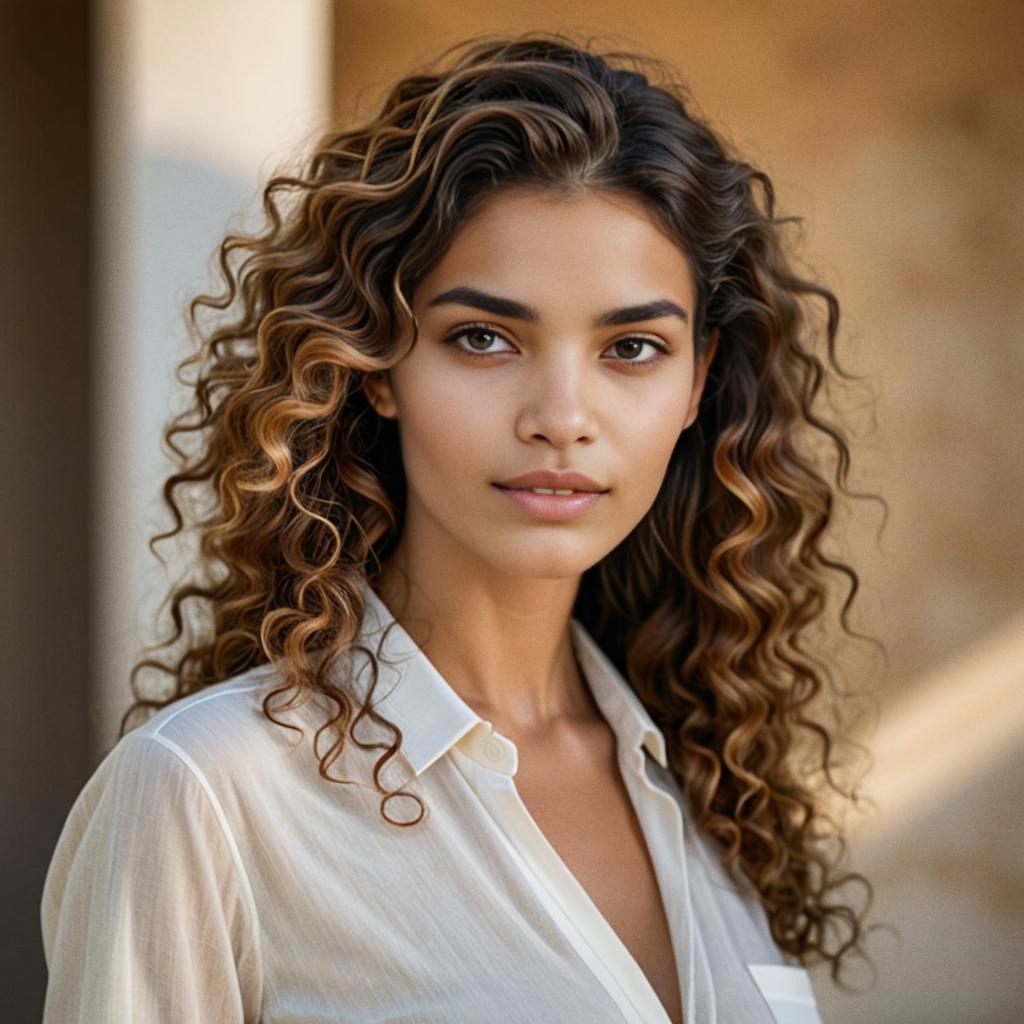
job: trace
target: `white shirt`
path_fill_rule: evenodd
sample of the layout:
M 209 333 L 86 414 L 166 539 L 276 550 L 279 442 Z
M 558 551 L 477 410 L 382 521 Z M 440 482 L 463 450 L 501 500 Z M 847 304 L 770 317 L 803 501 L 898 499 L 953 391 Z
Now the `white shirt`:
M 349 740 L 329 774 L 358 783 L 344 786 L 321 779 L 311 743 L 329 705 L 319 696 L 275 716 L 304 728 L 304 736 L 266 720 L 260 702 L 280 680 L 276 668 L 267 664 L 174 702 L 122 738 L 97 767 L 69 813 L 47 872 L 40 917 L 49 977 L 43 1022 L 307 1024 L 333 1022 L 668 1024 L 668 1016 L 640 967 L 532 819 L 516 790 L 517 747 L 464 703 L 366 583 L 367 609 L 360 640 L 376 652 L 382 626 L 394 624 L 383 646 L 375 709 L 403 730 L 403 745 L 381 773 L 387 789 L 404 783 L 426 803 L 425 817 L 413 827 L 396 827 L 383 820 L 370 773 L 392 735 L 365 717 L 354 729 L 357 739 L 385 746 L 363 751 Z M 618 762 L 653 860 L 671 932 L 687 1024 L 821 1024 L 807 973 L 775 946 L 761 905 L 729 880 L 712 845 L 694 829 L 666 760 L 665 741 L 633 690 L 577 619 L 570 626 L 577 659 L 601 712 L 617 735 Z M 368 660 L 353 651 L 346 684 L 365 695 L 369 682 Z M 420 812 L 414 800 L 397 796 L 385 805 L 388 816 L 408 822 Z M 316 745 L 321 755 L 334 740 L 326 731 Z

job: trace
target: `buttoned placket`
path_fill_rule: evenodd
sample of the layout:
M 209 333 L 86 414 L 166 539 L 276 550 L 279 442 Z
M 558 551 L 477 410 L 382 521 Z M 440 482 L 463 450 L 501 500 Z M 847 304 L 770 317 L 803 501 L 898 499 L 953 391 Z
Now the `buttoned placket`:
M 514 779 L 518 764 L 517 747 L 484 719 L 450 750 L 453 761 L 501 831 L 512 858 L 546 909 L 621 1010 L 623 1019 L 633 1024 L 671 1024 L 659 997 L 638 963 L 538 826 L 518 794 Z M 683 853 L 681 879 L 678 862 L 669 860 L 672 846 L 682 851 L 682 819 L 675 800 L 645 775 L 643 750 L 620 751 L 619 764 L 651 853 L 673 939 L 677 971 L 683 991 L 686 1024 L 696 1024 L 693 914 Z M 673 837 L 668 850 L 655 840 L 655 834 Z

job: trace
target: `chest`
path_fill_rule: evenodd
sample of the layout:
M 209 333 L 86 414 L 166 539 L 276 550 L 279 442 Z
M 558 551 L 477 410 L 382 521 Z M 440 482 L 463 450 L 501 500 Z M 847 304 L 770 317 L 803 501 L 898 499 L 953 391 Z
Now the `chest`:
M 682 1023 L 681 996 L 672 939 L 657 878 L 639 820 L 617 765 L 614 733 L 599 729 L 587 739 L 588 748 L 557 752 L 520 747 L 515 787 L 529 814 L 639 965 L 674 1023 Z

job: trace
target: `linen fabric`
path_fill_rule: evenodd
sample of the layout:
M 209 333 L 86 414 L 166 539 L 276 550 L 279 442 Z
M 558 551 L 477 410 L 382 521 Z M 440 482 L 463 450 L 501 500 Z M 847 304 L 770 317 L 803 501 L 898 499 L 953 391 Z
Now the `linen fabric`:
M 276 665 L 264 665 L 176 701 L 119 740 L 98 766 L 70 810 L 47 871 L 41 906 L 42 937 L 49 975 L 43 1024 L 193 1022 L 288 1024 L 339 1022 L 668 1024 L 669 1018 L 642 970 L 533 820 L 516 791 L 517 747 L 463 702 L 366 582 L 367 609 L 358 640 L 382 657 L 374 708 L 403 731 L 402 748 L 381 770 L 382 785 L 418 793 L 427 809 L 419 824 L 399 828 L 383 820 L 372 769 L 393 734 L 363 718 L 352 739 L 329 773 L 351 781 L 345 786 L 319 776 L 313 737 L 334 707 L 319 695 L 275 716 L 302 729 L 302 735 L 267 720 L 261 702 L 281 680 Z M 617 740 L 618 762 L 650 851 L 670 927 L 687 1024 L 821 1024 L 808 974 L 779 951 L 752 888 L 732 882 L 710 840 L 695 830 L 667 761 L 665 739 L 630 686 L 578 620 L 569 624 L 578 665 Z M 369 658 L 353 650 L 340 681 L 363 696 L 371 680 Z M 387 800 L 387 815 L 408 822 L 420 813 L 415 801 L 401 795 Z M 326 731 L 316 742 L 321 755 L 334 739 Z

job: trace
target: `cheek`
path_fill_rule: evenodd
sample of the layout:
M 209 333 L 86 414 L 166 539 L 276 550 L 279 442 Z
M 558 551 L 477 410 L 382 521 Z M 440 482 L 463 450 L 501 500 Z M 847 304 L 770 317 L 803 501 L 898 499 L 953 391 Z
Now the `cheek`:
M 427 372 L 418 375 L 412 387 L 402 388 L 400 382 L 395 381 L 400 395 L 399 424 L 406 473 L 411 483 L 421 490 L 452 492 L 499 474 L 501 468 L 494 465 L 496 419 L 495 410 L 462 389 L 454 388 L 451 381 Z
M 687 392 L 675 391 L 661 399 L 639 404 L 633 417 L 623 421 L 619 447 L 624 481 L 629 481 L 629 504 L 647 510 L 659 491 L 673 451 L 680 436 L 685 418 Z

